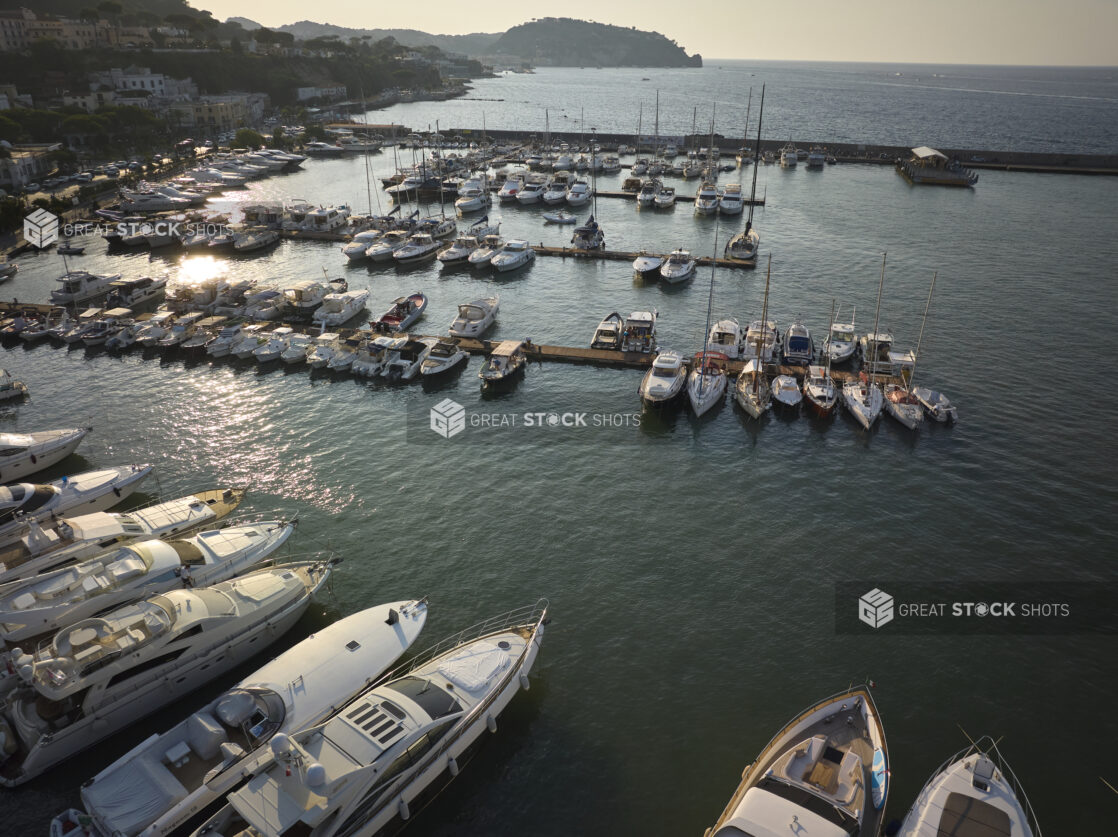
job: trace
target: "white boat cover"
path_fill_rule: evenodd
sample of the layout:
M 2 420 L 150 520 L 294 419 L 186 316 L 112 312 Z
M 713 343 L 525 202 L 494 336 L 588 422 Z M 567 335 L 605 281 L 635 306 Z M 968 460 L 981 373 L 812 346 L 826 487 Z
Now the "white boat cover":
M 512 664 L 507 651 L 490 642 L 481 641 L 473 643 L 440 664 L 438 669 L 440 673 L 458 687 L 473 692 L 483 689 L 495 676 Z

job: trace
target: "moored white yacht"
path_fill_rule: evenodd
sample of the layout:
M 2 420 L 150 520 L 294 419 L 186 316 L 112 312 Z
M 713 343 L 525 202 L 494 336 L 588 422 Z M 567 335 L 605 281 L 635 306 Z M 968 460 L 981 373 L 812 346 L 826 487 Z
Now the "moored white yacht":
M 855 329 L 855 308 L 848 323 L 840 323 L 836 322 L 832 324 L 829 333 L 823 352 L 832 363 L 840 363 L 850 360 L 854 355 L 859 345 L 859 339 Z
M 306 361 L 308 352 L 312 351 L 314 346 L 314 339 L 311 335 L 303 333 L 295 333 L 290 335 L 279 359 L 287 365 L 296 365 Z
M 411 264 L 421 262 L 435 257 L 439 249 L 443 245 L 427 233 L 415 233 L 409 237 L 408 241 L 401 247 L 394 251 L 393 258 L 396 264 Z
M 649 369 L 645 374 L 639 387 L 639 393 L 643 406 L 653 409 L 666 406 L 676 401 L 683 392 L 687 384 L 688 372 L 683 356 L 678 352 L 671 350 L 663 350 L 657 355 Z
M 491 256 L 489 262 L 498 272 L 505 272 L 514 270 L 533 262 L 536 255 L 526 239 L 511 239 L 496 253 Z M 471 255 L 471 264 L 477 252 Z
M 613 350 L 621 349 L 621 335 L 623 328 L 624 320 L 618 312 L 612 312 L 605 317 L 596 328 L 589 347 L 596 349 Z
M 704 837 L 740 837 L 744 834 L 771 837 L 785 834 L 818 837 L 840 837 L 844 835 L 877 835 L 882 828 L 887 790 L 885 779 L 888 753 L 880 717 L 869 691 L 857 687 L 818 702 L 785 725 L 743 772 L 740 784 L 714 826 L 704 831 Z
M 369 257 L 368 252 L 372 245 L 384 235 L 384 231 L 377 229 L 363 231 L 355 234 L 352 239 L 341 248 L 341 252 L 351 261 L 360 261 Z
M 283 296 L 286 307 L 285 316 L 296 321 L 307 322 L 311 320 L 315 311 L 322 305 L 327 295 L 331 294 L 343 293 L 349 288 L 345 280 L 339 279 L 328 282 L 324 282 L 316 280 L 301 280 L 296 282 L 284 289 Z
M 945 395 L 938 391 L 925 387 L 915 387 L 912 391 L 913 395 L 917 398 L 924 408 L 928 416 L 938 423 L 954 423 L 957 419 L 957 409 Z
M 670 209 L 674 208 L 676 201 L 676 192 L 674 187 L 665 185 L 660 188 L 653 201 L 655 208 L 660 209 Z
M 367 257 L 376 262 L 391 261 L 395 252 L 406 245 L 409 239 L 409 232 L 402 230 L 392 230 L 385 233 L 367 248 Z
M 771 320 L 756 320 L 751 322 L 747 330 L 745 342 L 742 353 L 742 358 L 759 357 L 761 361 L 766 363 L 771 362 L 776 358 L 778 345 L 778 335 L 775 322 Z
M 444 265 L 459 265 L 467 262 L 470 255 L 479 245 L 479 240 L 475 235 L 464 234 L 459 236 L 450 244 L 438 252 L 435 258 Z
M 462 349 L 454 339 L 436 341 L 420 365 L 420 375 L 425 376 L 432 376 L 449 370 L 468 359 L 468 353 Z
M 230 488 L 206 491 L 124 513 L 97 512 L 60 518 L 45 525 L 29 520 L 19 539 L 0 551 L 0 584 L 48 572 L 95 555 L 117 545 L 145 538 L 161 538 L 185 534 L 216 522 L 233 511 L 243 499 L 246 490 Z
M 50 292 L 50 302 L 55 305 L 73 306 L 77 304 L 103 296 L 112 290 L 113 283 L 121 279 L 121 274 L 93 274 L 84 270 L 75 270 L 68 272 L 58 279 L 60 287 Z
M 26 532 L 27 523 L 40 522 L 66 513 L 85 514 L 110 508 L 126 499 L 152 471 L 153 465 L 125 465 L 124 466 L 80 473 L 44 484 L 22 483 L 0 486 L 0 548 L 18 542 Z
M 265 569 L 207 588 L 173 590 L 64 628 L 34 654 L 22 653 L 13 660 L 19 682 L 9 694 L 0 717 L 0 739 L 17 744 L 14 748 L 0 747 L 6 758 L 0 765 L 0 785 L 19 785 L 234 667 L 256 640 L 273 641 L 294 625 L 331 572 L 331 562 L 306 562 Z
M 660 277 L 670 284 L 682 283 L 694 277 L 697 267 L 697 260 L 693 258 L 690 251 L 680 248 L 671 252 L 667 258 L 663 260 L 660 269 Z
M 538 203 L 547 189 L 548 181 L 537 178 L 529 178 L 521 187 L 515 196 L 516 200 L 522 205 L 526 205 Z
M 742 213 L 744 206 L 744 199 L 741 184 L 733 183 L 725 186 L 719 198 L 718 209 L 719 214 L 728 215 L 738 215 Z
M 793 320 L 788 326 L 785 332 L 782 351 L 783 362 L 788 365 L 806 366 L 815 361 L 815 352 L 814 343 L 810 331 L 801 320 Z
M 467 258 L 467 263 L 474 267 L 484 267 L 490 265 L 493 257 L 504 248 L 505 242 L 498 234 L 490 234 L 481 239 L 478 247 L 471 252 Z
M 389 309 L 376 320 L 371 321 L 372 328 L 383 333 L 394 332 L 404 332 L 422 316 L 428 302 L 426 295 L 421 292 L 416 292 L 407 296 L 397 298 Z
M 234 346 L 244 338 L 244 327 L 239 323 L 233 323 L 222 327 L 218 334 L 208 341 L 205 346 L 206 353 L 212 357 L 219 358 L 229 356 Z
M 92 428 L 68 428 L 58 430 L 36 431 L 29 433 L 0 433 L 0 475 L 9 482 L 51 467 L 74 452 Z
M 390 381 L 410 381 L 418 375 L 423 363 L 426 359 L 435 340 L 431 338 L 416 340 L 405 334 L 394 336 L 381 335 L 372 341 L 385 349 L 384 361 L 378 373 Z
M 732 359 L 736 359 L 741 356 L 746 334 L 735 317 L 728 317 L 718 321 L 711 327 L 707 341 L 708 350 L 721 353 Z
M 369 294 L 367 289 L 349 291 L 339 294 L 329 294 L 324 297 L 321 307 L 316 310 L 312 316 L 313 322 L 318 326 L 327 328 L 340 326 L 357 316 L 364 311 Z
M 9 645 L 56 631 L 64 626 L 140 599 L 183 586 L 188 578 L 191 585 L 203 587 L 223 581 L 244 571 L 279 548 L 295 529 L 294 525 L 276 521 L 213 529 L 188 538 L 169 541 L 154 539 L 135 541 L 67 567 L 0 585 L 0 635 Z
M 311 837 L 370 837 L 409 818 L 423 791 L 445 775 L 455 776 L 478 740 L 488 731 L 497 730 L 498 718 L 519 690 L 528 688 L 530 671 L 537 657 L 547 618 L 547 603 L 543 599 L 535 606 L 495 617 L 460 633 L 427 650 L 349 703 L 323 723 L 292 735 L 274 736 L 270 742 L 271 758 L 260 766 L 246 785 L 228 795 L 226 805 L 197 831 L 195 835 L 239 834 L 248 837 L 299 834 Z
M 900 826 L 897 837 L 939 837 L 944 834 L 966 837 L 1041 837 L 1040 827 L 1032 807 L 1019 781 L 997 748 L 997 743 L 988 737 L 983 737 L 966 749 L 957 753 L 942 764 L 924 786 Z
M 498 198 L 503 203 L 511 202 L 517 200 L 518 195 L 524 186 L 527 178 L 523 172 L 515 172 L 506 179 L 498 192 Z
M 362 610 L 321 629 L 253 673 L 166 732 L 148 738 L 81 786 L 84 812 L 69 810 L 54 820 L 61 827 L 85 815 L 98 836 L 165 837 L 184 825 L 192 816 L 241 784 L 270 753 L 266 745 L 277 734 L 290 735 L 319 723 L 366 688 L 411 647 L 426 623 L 427 604 L 415 600 L 389 603 Z M 167 760 L 170 751 L 179 757 Z
M 278 360 L 286 349 L 289 341 L 295 332 L 289 327 L 284 326 L 275 329 L 265 335 L 266 339 L 255 346 L 252 351 L 252 355 L 259 364 L 266 364 Z
M 458 305 L 458 315 L 452 322 L 448 331 L 454 337 L 478 338 L 493 325 L 499 309 L 499 295 L 480 299 L 468 303 Z
M 715 183 L 711 181 L 705 181 L 700 186 L 696 194 L 694 205 L 694 210 L 696 214 L 703 215 L 710 215 L 717 212 L 721 195 Z

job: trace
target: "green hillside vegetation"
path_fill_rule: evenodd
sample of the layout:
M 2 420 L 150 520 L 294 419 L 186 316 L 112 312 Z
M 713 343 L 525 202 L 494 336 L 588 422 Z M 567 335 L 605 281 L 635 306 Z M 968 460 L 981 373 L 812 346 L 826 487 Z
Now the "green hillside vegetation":
M 682 47 L 659 33 L 564 18 L 544 18 L 511 28 L 491 46 L 492 54 L 517 55 L 537 65 L 566 66 L 702 66 L 701 55 L 688 56 Z

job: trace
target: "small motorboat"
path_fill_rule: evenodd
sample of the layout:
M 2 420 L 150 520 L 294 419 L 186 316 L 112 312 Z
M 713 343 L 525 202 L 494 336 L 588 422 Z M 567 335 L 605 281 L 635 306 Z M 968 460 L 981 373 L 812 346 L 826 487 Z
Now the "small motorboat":
M 367 257 L 375 262 L 392 261 L 396 251 L 402 248 L 408 243 L 409 233 L 403 230 L 395 230 L 386 232 L 367 249 Z
M 419 373 L 423 376 L 433 376 L 450 370 L 468 358 L 468 353 L 460 348 L 456 340 L 438 340 L 431 348 L 421 365 Z
M 219 358 L 229 356 L 232 350 L 244 337 L 245 333 L 241 324 L 235 323 L 223 326 L 218 334 L 208 341 L 205 345 L 205 350 L 208 355 L 215 358 Z
M 326 364 L 326 368 L 331 371 L 345 371 L 350 369 L 363 342 L 368 339 L 368 334 L 359 334 L 346 338 L 338 343 L 333 354 Z
M 499 235 L 495 234 L 491 234 L 484 237 L 477 248 L 469 254 L 467 261 L 473 267 L 483 267 L 490 266 L 494 256 L 502 250 L 505 244 Z
M 523 341 L 510 340 L 501 342 L 492 352 L 479 372 L 483 387 L 494 386 L 508 381 L 524 370 L 527 360 L 525 349 L 525 345 Z
M 308 352 L 313 348 L 314 340 L 310 335 L 303 333 L 294 333 L 289 336 L 285 347 L 280 354 L 280 360 L 287 365 L 294 365 L 306 362 Z
M 449 332 L 453 337 L 478 338 L 493 325 L 499 309 L 499 296 L 479 299 L 468 303 L 458 305 L 458 316 L 450 324 Z
M 577 217 L 572 213 L 564 209 L 545 212 L 542 216 L 547 223 L 560 224 L 570 224 L 577 223 Z
M 906 387 L 893 383 L 886 383 L 883 390 L 884 398 L 884 405 L 886 412 L 909 430 L 917 430 L 923 420 L 924 414 L 924 407 L 917 397 Z
M 243 327 L 241 339 L 230 348 L 230 355 L 239 359 L 245 359 L 254 358 L 256 349 L 268 341 L 269 334 L 266 330 L 266 326 L 262 324 L 254 324 Z
M 568 190 L 566 196 L 567 205 L 574 207 L 582 206 L 589 202 L 593 195 L 590 187 L 585 180 L 580 179 L 574 182 Z
M 245 253 L 261 251 L 279 242 L 280 238 L 279 232 L 273 229 L 257 228 L 234 234 L 233 248 L 236 253 Z
M 815 352 L 814 343 L 809 330 L 800 320 L 794 320 L 786 329 L 782 355 L 784 363 L 788 365 L 808 366 L 815 361 Z
M 361 289 L 325 295 L 321 306 L 315 310 L 312 316 L 313 323 L 322 328 L 327 328 L 340 326 L 362 313 L 365 309 L 366 303 L 370 292 L 366 289 Z
M 728 215 L 738 215 L 742 213 L 744 205 L 744 201 L 741 184 L 735 183 L 726 185 L 719 199 L 718 208 L 719 214 Z
M 824 347 L 824 353 L 829 359 L 831 363 L 840 363 L 850 360 L 856 352 L 860 341 L 855 329 L 855 309 L 848 323 L 832 323 L 827 341 Z
M 436 258 L 445 266 L 462 264 L 467 262 L 470 255 L 479 247 L 479 239 L 473 235 L 459 235 L 453 243 L 438 252 Z
M 133 312 L 127 308 L 115 308 L 105 312 L 102 318 L 92 323 L 89 329 L 83 333 L 81 340 L 86 347 L 93 347 L 102 345 L 119 330 L 133 322 L 132 318 Z
M 729 359 L 723 354 L 705 351 L 695 355 L 688 377 L 687 386 L 689 401 L 697 417 L 701 417 L 723 399 L 727 386 L 727 377 L 726 366 Z
M 4 369 L 0 369 L 0 401 L 8 401 L 26 396 L 28 392 L 26 385 L 21 381 L 14 379 L 10 373 Z
M 532 262 L 535 258 L 536 254 L 527 241 L 522 239 L 514 239 L 507 242 L 502 249 L 491 257 L 490 263 L 498 272 L 505 272 L 515 270 Z
M 395 251 L 392 256 L 397 264 L 412 264 L 421 262 L 435 257 L 441 245 L 432 235 L 425 233 L 416 233 L 411 236 L 405 245 Z
M 645 407 L 654 408 L 664 407 L 674 402 L 683 392 L 687 382 L 688 372 L 681 353 L 670 350 L 664 350 L 659 353 L 643 378 L 639 388 L 639 392 L 642 403 Z
M 662 209 L 669 209 L 674 208 L 676 201 L 676 192 L 674 187 L 668 186 L 662 186 L 659 191 L 655 196 L 653 201 L 655 208 Z
M 670 284 L 678 284 L 693 278 L 697 267 L 697 262 L 687 250 L 681 248 L 672 251 L 662 264 L 660 270 L 660 277 Z
M 617 312 L 612 312 L 601 321 L 594 332 L 590 345 L 592 349 L 619 350 L 621 346 L 621 334 L 624 322 L 622 316 Z
M 653 206 L 656 197 L 661 190 L 662 184 L 657 178 L 646 178 L 642 183 L 640 189 L 637 194 L 637 199 L 638 207 L 648 207 Z M 636 169 L 634 165 L 634 174 Z
M 732 359 L 738 359 L 743 353 L 745 338 L 745 334 L 737 319 L 733 317 L 728 317 L 718 321 L 711 327 L 707 341 L 708 350 L 722 353 Z
M 621 334 L 620 349 L 625 352 L 651 353 L 656 350 L 656 323 L 659 313 L 655 310 L 649 311 L 634 311 L 625 320 Z
M 335 333 L 327 332 L 320 334 L 314 338 L 313 343 L 306 351 L 305 358 L 308 366 L 312 369 L 326 368 L 337 352 L 340 344 L 340 335 Z
M 351 241 L 346 244 L 341 248 L 341 252 L 351 261 L 360 261 L 368 258 L 368 251 L 384 234 L 384 230 L 374 229 L 360 232 L 354 235 Z
M 386 351 L 384 362 L 380 370 L 381 375 L 391 381 L 410 381 L 419 374 L 422 364 L 427 357 L 433 344 L 438 341 L 431 339 L 416 340 L 405 334 L 398 336 L 379 336 L 372 341 L 381 345 Z
M 57 248 L 56 252 L 61 255 L 83 255 L 85 247 L 72 244 L 67 242 L 59 245 Z
M 428 303 L 426 295 L 421 292 L 416 292 L 408 296 L 397 298 L 389 309 L 376 320 L 370 321 L 373 329 L 382 333 L 395 332 L 404 332 L 421 317 Z
M 694 210 L 696 214 L 703 215 L 710 215 L 715 213 L 718 209 L 720 198 L 720 193 L 715 184 L 711 181 L 707 181 L 702 183 L 696 194 L 694 205 Z
M 774 403 L 797 411 L 803 398 L 801 388 L 798 381 L 794 376 L 781 374 L 775 377 L 771 383 L 772 397 Z
M 930 418 L 939 423 L 955 423 L 957 419 L 957 409 L 943 393 L 926 387 L 915 387 L 911 392 L 921 404 Z
M 288 341 L 294 333 L 292 328 L 284 326 L 275 329 L 267 334 L 265 340 L 252 349 L 251 353 L 259 364 L 266 364 L 278 360 L 287 347 Z
M 664 262 L 664 258 L 658 255 L 650 254 L 642 250 L 632 264 L 634 273 L 634 278 L 644 280 L 656 278 L 660 277 L 661 268 Z

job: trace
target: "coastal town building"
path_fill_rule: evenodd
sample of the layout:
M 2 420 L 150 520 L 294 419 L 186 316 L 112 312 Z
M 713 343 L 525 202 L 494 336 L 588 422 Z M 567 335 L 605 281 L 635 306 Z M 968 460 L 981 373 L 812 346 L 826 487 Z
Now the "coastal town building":
M 28 184 L 39 180 L 51 172 L 55 166 L 51 152 L 61 149 L 61 143 L 21 144 L 0 143 L 10 156 L 0 158 L 0 189 L 10 192 L 22 189 Z
M 331 100 L 344 99 L 348 94 L 348 90 L 346 86 L 332 86 L 328 87 L 304 87 L 296 88 L 296 99 L 299 101 L 305 101 L 315 99 Z
M 260 125 L 269 104 L 269 98 L 266 94 L 252 93 L 232 93 L 215 96 L 205 96 L 195 100 L 172 103 L 168 109 L 168 118 L 177 127 L 205 137 L 236 130 L 242 127 Z

